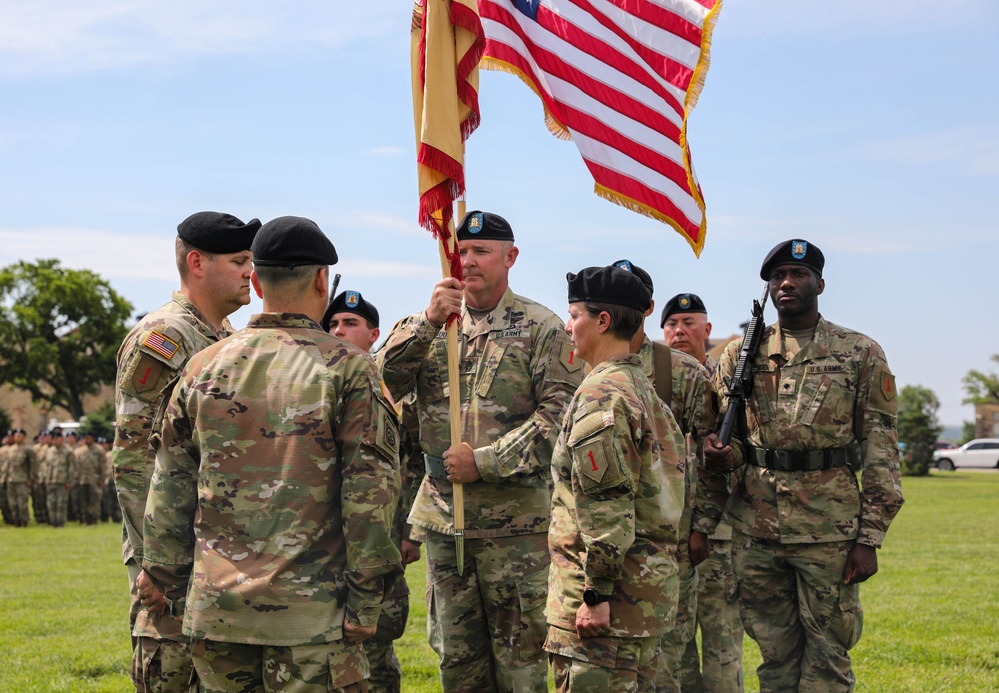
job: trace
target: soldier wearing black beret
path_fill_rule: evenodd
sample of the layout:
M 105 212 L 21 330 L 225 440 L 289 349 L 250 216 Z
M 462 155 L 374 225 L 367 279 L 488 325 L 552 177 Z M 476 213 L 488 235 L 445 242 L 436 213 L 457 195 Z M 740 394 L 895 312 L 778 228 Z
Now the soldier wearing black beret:
M 270 221 L 263 225 L 255 237 L 251 248 L 255 267 L 270 266 L 291 268 L 305 266 L 331 266 L 337 263 L 338 257 L 333 244 L 314 221 L 302 217 L 284 216 Z
M 123 554 L 131 588 L 129 622 L 134 645 L 132 671 L 137 687 L 145 690 L 160 686 L 163 681 L 190 681 L 193 673 L 188 637 L 183 634 L 179 618 L 163 611 L 163 595 L 141 570 L 143 550 L 143 520 L 147 494 L 156 456 L 149 438 L 158 432 L 158 410 L 191 356 L 234 332 L 228 316 L 250 302 L 251 245 L 261 224 L 256 218 L 245 223 L 232 214 L 214 211 L 198 211 L 178 223 L 174 243 L 180 285 L 169 302 L 143 316 L 125 338 L 117 356 L 115 437 L 111 454 L 117 493 L 116 505 L 121 507 L 124 533 Z M 79 515 L 79 489 L 73 489 L 70 499 L 69 519 Z M 66 447 L 76 447 L 76 433 L 66 435 Z M 141 601 L 143 595 L 151 609 L 144 608 Z
M 339 293 L 329 304 L 321 322 L 323 330 L 354 344 L 365 351 L 369 350 L 377 340 L 380 334 L 378 312 L 375 306 L 364 299 L 360 292 L 349 290 Z
M 662 633 L 670 627 L 678 592 L 676 555 L 684 500 L 684 467 L 682 443 L 674 421 L 643 372 L 641 356 L 631 352 L 630 342 L 651 304 L 651 296 L 634 270 L 610 266 L 588 268 L 567 276 L 569 309 L 567 328 L 578 356 L 592 366 L 569 404 L 551 462 L 554 483 L 549 540 L 551 555 L 547 619 L 550 624 L 546 644 L 557 690 L 569 690 L 570 675 L 577 681 L 599 681 L 599 690 L 639 690 L 641 682 L 655 681 Z M 630 666 L 620 667 L 600 654 L 610 652 L 627 657 Z
M 493 240 L 514 242 L 515 238 L 510 225 L 507 220 L 497 214 L 475 210 L 467 213 L 458 227 L 456 232 L 458 241 L 475 239 L 480 240 Z
M 745 363 L 744 371 L 753 374 L 753 388 L 745 402 L 726 402 L 723 408 L 739 406 L 730 446 L 713 434 L 704 441 L 705 469 L 698 477 L 691 546 L 695 535 L 708 535 L 722 512 L 733 527 L 731 555 L 746 632 L 759 644 L 764 662 L 758 669 L 761 690 L 794 690 L 803 687 L 825 691 L 852 691 L 857 687 L 849 652 L 860 639 L 863 618 L 859 585 L 878 572 L 877 550 L 904 501 L 900 481 L 895 380 L 880 346 L 868 336 L 825 320 L 817 305 L 825 287 L 823 254 L 813 243 L 796 238 L 774 246 L 759 269 L 778 319 L 762 332 L 760 343 Z M 730 383 L 739 365 L 742 342 L 736 340 L 727 345 L 719 360 L 716 383 Z M 736 467 L 732 477 L 723 470 Z

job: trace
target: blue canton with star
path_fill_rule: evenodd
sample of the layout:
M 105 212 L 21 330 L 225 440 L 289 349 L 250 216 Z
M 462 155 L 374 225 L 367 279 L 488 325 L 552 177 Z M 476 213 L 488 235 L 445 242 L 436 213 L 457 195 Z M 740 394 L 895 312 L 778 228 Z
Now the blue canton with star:
M 513 0 L 514 6 L 524 15 L 536 21 L 540 2 L 540 0 Z

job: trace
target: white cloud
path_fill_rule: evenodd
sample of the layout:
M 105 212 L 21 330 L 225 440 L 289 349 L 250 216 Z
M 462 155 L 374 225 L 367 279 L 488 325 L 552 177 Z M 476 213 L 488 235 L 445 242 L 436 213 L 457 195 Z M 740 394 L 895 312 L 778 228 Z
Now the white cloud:
M 377 9 L 374 3 L 351 3 L 308 0 L 291 4 L 252 0 L 237 3 L 183 0 L 167 3 L 150 0 L 98 0 L 86 4 L 70 0 L 34 0 L 30 2 L 7 2 L 0 6 L 0 74 L 70 73 L 147 64 L 164 64 L 191 56 L 237 54 L 297 50 L 310 44 L 336 45 L 361 38 L 387 35 L 390 26 L 386 18 L 392 8 L 388 2 Z
M 174 262 L 174 237 L 153 234 L 121 233 L 90 229 L 64 228 L 0 229 L 0 265 L 6 265 L 22 260 L 33 262 L 39 259 L 56 258 L 66 267 L 76 269 L 89 269 L 109 280 L 143 280 L 176 282 L 177 272 Z

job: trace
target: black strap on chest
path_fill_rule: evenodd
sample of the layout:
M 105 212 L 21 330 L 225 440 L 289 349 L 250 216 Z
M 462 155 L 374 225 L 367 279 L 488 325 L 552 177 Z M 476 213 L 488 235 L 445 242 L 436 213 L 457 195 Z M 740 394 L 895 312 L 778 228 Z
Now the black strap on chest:
M 655 389 L 659 397 L 667 408 L 671 408 L 672 392 L 672 359 L 670 347 L 662 343 L 653 341 L 653 372 Z

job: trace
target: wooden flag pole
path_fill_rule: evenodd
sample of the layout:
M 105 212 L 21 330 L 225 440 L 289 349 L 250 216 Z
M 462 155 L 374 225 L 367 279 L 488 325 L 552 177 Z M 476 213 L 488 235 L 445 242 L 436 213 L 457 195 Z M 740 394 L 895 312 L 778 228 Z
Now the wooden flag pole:
M 460 383 L 459 374 L 458 321 L 451 321 L 447 327 L 447 357 L 448 367 L 450 439 L 452 448 L 461 445 L 461 418 Z M 464 559 L 464 502 L 463 483 L 453 483 L 453 511 L 455 530 L 455 543 L 458 575 L 463 575 Z M 450 263 L 446 255 L 444 243 L 450 243 L 448 250 L 453 253 L 457 252 L 456 230 L 453 221 L 449 225 L 450 236 L 448 240 L 441 239 L 438 245 L 443 277 L 451 277 Z M 464 201 L 459 201 L 460 218 L 464 216 Z

